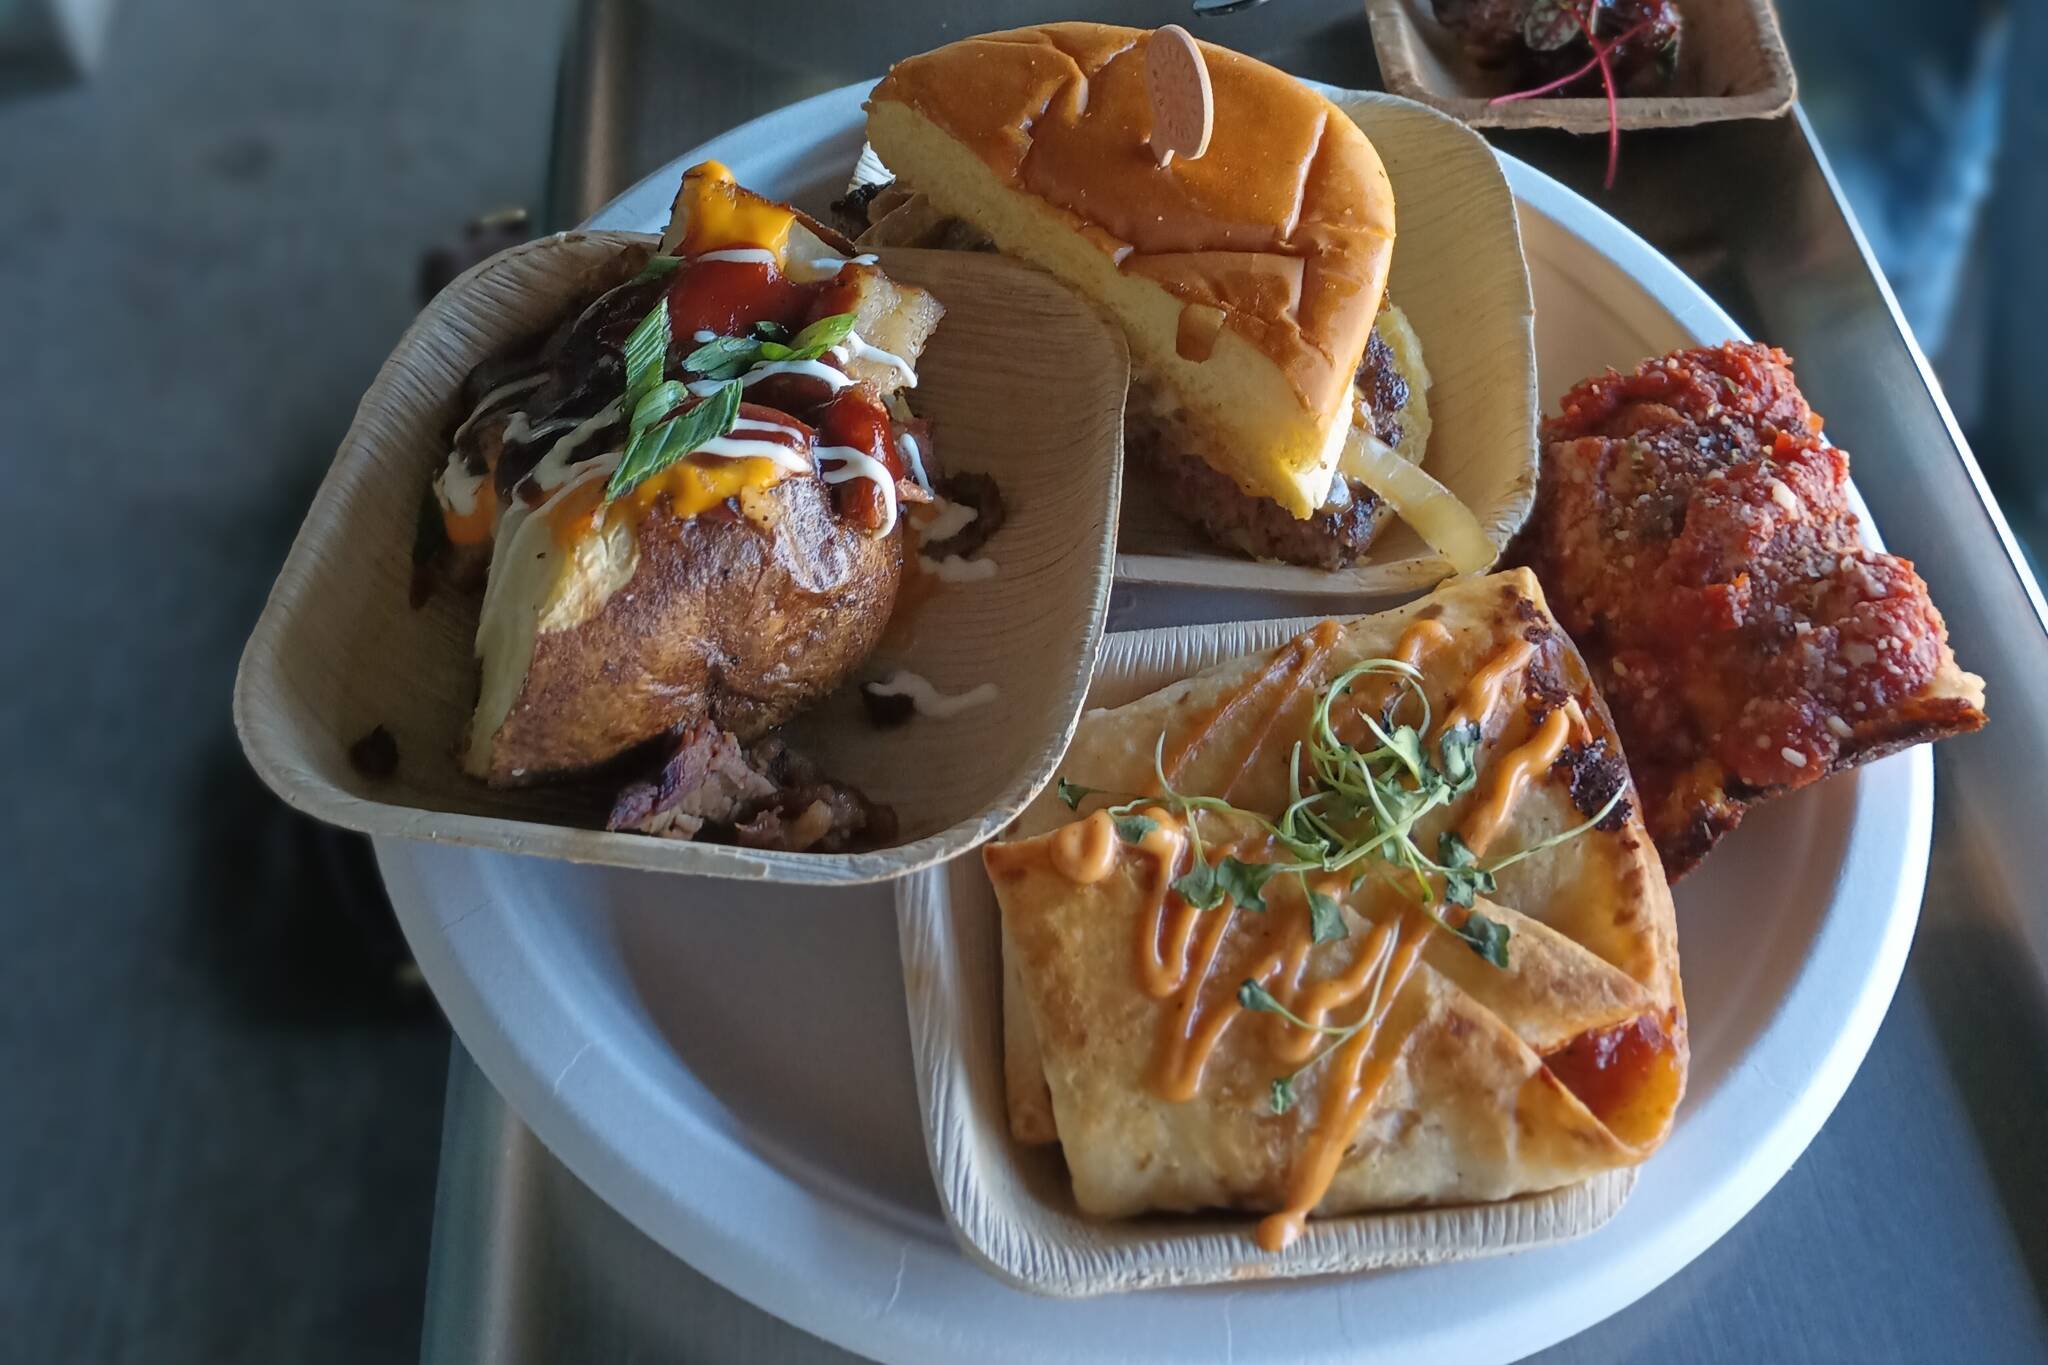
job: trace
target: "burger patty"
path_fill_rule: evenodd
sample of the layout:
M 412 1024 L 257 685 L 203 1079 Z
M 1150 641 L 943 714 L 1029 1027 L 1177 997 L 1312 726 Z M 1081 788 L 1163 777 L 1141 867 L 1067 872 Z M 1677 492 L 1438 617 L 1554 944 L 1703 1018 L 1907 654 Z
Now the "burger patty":
M 1357 479 L 1343 480 L 1349 498 L 1340 504 L 1326 503 L 1307 519 L 1299 519 L 1274 500 L 1244 492 L 1235 481 L 1199 458 L 1168 450 L 1156 431 L 1133 432 L 1131 451 L 1163 505 L 1222 546 L 1255 558 L 1329 570 L 1347 567 L 1362 558 L 1384 526 L 1391 510 L 1379 495 Z M 1393 448 L 1403 439 L 1402 414 L 1410 399 L 1409 385 L 1377 329 L 1371 335 L 1354 382 L 1373 436 Z
M 1389 508 L 1364 484 L 1347 479 L 1350 501 L 1340 506 L 1325 505 L 1309 518 L 1300 520 L 1274 500 L 1245 493 L 1235 481 L 1198 457 L 1167 452 L 1156 439 L 1138 439 L 1130 449 L 1155 494 L 1170 511 L 1195 525 L 1218 544 L 1255 558 L 1326 569 L 1342 568 L 1361 558 L 1383 525 Z
M 1399 368 L 1392 351 L 1376 326 L 1371 333 L 1354 384 L 1369 406 L 1373 435 L 1387 446 L 1399 448 L 1404 435 L 1402 417 L 1410 399 L 1409 383 Z

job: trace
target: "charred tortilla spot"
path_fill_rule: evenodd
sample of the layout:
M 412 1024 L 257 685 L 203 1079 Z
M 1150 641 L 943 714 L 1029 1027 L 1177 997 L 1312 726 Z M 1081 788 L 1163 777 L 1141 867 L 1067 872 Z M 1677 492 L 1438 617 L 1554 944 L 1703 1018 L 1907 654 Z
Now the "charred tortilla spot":
M 1546 659 L 1532 664 L 1526 672 L 1524 685 L 1526 693 L 1540 704 L 1544 715 L 1564 705 L 1572 699 L 1571 691 L 1554 665 Z
M 1590 743 L 1566 747 L 1552 767 L 1566 770 L 1571 802 L 1584 817 L 1591 818 L 1628 787 L 1627 768 L 1603 739 L 1594 739 Z M 1602 832 L 1619 831 L 1631 815 L 1630 803 L 1621 799 L 1595 827 Z

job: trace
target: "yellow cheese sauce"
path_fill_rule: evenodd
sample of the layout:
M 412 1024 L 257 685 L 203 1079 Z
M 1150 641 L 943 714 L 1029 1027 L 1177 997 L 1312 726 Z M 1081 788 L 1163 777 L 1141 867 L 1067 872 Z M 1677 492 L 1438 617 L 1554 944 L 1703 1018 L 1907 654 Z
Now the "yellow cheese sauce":
M 740 187 L 727 167 L 718 161 L 706 161 L 685 171 L 679 196 L 685 232 L 677 250 L 685 257 L 733 247 L 759 247 L 773 254 L 778 264 L 784 260 L 794 216 L 789 209 Z

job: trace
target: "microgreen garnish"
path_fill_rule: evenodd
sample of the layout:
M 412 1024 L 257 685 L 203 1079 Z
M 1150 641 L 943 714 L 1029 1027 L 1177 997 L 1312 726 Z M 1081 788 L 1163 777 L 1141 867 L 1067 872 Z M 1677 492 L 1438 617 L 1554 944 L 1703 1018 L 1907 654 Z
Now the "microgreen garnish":
M 1239 907 L 1262 913 L 1267 908 L 1263 897 L 1263 888 L 1276 869 L 1272 864 L 1244 862 L 1232 856 L 1226 856 L 1213 866 L 1216 883 Z
M 1470 946 L 1478 955 L 1497 968 L 1505 969 L 1509 965 L 1508 954 L 1509 931 L 1506 926 L 1476 911 L 1468 914 L 1462 923 L 1453 927 L 1453 932 Z
M 1126 843 L 1138 844 L 1158 828 L 1158 822 L 1150 817 L 1139 815 L 1120 815 L 1113 817 L 1114 830 L 1119 839 Z
M 1197 859 L 1189 871 L 1172 883 L 1172 890 L 1189 905 L 1199 910 L 1211 910 L 1220 906 L 1225 898 L 1225 892 L 1218 882 L 1215 867 L 1207 862 Z
M 1312 889 L 1307 891 L 1308 904 L 1310 909 L 1312 941 L 1319 944 L 1340 940 L 1348 936 L 1348 929 L 1335 898 Z
M 1101 789 L 1074 783 L 1062 776 L 1057 783 L 1057 795 L 1059 800 L 1071 810 L 1077 810 L 1080 802 L 1089 796 L 1102 793 Z
M 1497 888 L 1492 872 L 1481 866 L 1476 856 L 1459 835 L 1452 831 L 1445 831 L 1439 835 L 1439 864 L 1444 869 L 1445 883 L 1444 899 L 1451 904 L 1469 909 L 1479 893 L 1492 894 Z
M 1447 730 L 1440 740 L 1440 770 L 1454 797 L 1470 790 L 1476 781 L 1476 754 L 1481 738 L 1479 726 L 1472 722 L 1464 722 Z
M 1609 152 L 1604 187 L 1612 189 L 1618 169 L 1619 127 L 1616 83 L 1611 62 L 1611 53 L 1650 28 L 1653 21 L 1646 18 L 1604 43 L 1595 33 L 1601 0 L 1584 0 L 1582 13 L 1580 0 L 1539 0 L 1524 14 L 1522 38 L 1532 51 L 1555 51 L 1583 34 L 1592 53 L 1589 60 L 1568 74 L 1538 86 L 1498 96 L 1489 101 L 1490 107 L 1547 95 L 1564 88 L 1596 69 L 1600 72 L 1608 113 Z M 1660 67 L 1670 64 L 1665 78 L 1675 71 L 1676 46 L 1668 43 L 1658 53 Z

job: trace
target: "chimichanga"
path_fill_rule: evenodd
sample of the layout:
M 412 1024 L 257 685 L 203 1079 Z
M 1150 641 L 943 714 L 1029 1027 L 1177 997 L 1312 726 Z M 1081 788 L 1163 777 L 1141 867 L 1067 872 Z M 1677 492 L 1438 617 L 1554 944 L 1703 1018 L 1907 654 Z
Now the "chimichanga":
M 1119 709 L 1088 713 L 1066 758 L 1060 790 L 1026 814 L 1022 838 L 983 852 L 1004 915 L 1006 1048 L 1013 1129 L 1021 1139 L 1058 1137 L 1083 1211 L 1103 1216 L 1222 1207 L 1268 1212 L 1259 1240 L 1285 1246 L 1308 1214 L 1503 1199 L 1642 1161 L 1664 1138 L 1683 1088 L 1688 1053 L 1671 902 L 1603 708 L 1574 649 L 1551 619 L 1532 575 L 1519 571 L 1455 584 L 1398 612 L 1320 627 L 1270 655 L 1225 664 Z

